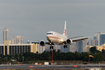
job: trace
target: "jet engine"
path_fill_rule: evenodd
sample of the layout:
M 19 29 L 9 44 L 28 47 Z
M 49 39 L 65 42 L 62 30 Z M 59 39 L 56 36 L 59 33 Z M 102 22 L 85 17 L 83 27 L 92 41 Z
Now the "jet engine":
M 41 46 L 45 46 L 46 45 L 44 41 L 41 41 L 40 44 Z
M 66 42 L 67 44 L 71 44 L 72 42 L 72 40 L 71 39 L 67 39 Z

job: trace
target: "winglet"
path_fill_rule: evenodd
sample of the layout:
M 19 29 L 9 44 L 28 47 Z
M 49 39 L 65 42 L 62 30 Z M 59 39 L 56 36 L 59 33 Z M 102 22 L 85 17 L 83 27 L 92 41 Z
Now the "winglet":
M 65 20 L 64 31 L 63 35 L 66 35 L 66 22 Z

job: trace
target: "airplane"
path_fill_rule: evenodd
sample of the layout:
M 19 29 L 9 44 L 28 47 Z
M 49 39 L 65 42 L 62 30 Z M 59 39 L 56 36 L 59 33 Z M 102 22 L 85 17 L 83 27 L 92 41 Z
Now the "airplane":
M 71 43 L 83 40 L 88 39 L 88 37 L 82 37 L 80 36 L 76 37 L 68 38 L 66 34 L 66 20 L 64 26 L 64 30 L 63 34 L 57 33 L 59 32 L 51 31 L 47 32 L 47 33 L 46 37 L 48 41 L 42 41 L 44 40 L 38 41 L 30 41 L 26 42 L 29 43 L 32 42 L 30 43 L 40 44 L 41 46 L 45 46 L 46 44 L 50 45 L 50 49 L 53 49 L 53 45 L 64 45 L 64 48 L 67 48 L 67 44 L 73 44 Z

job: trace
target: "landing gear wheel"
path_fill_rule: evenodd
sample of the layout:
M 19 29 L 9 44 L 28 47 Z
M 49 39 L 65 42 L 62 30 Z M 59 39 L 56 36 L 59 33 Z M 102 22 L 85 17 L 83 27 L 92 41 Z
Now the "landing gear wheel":
M 67 45 L 64 45 L 64 48 L 67 48 Z
M 50 49 L 53 49 L 53 46 L 50 46 Z
M 50 48 L 51 50 L 51 45 Z
M 67 49 L 67 44 L 66 47 Z
M 53 50 L 53 45 L 52 48 Z
M 65 44 L 64 47 L 65 49 Z

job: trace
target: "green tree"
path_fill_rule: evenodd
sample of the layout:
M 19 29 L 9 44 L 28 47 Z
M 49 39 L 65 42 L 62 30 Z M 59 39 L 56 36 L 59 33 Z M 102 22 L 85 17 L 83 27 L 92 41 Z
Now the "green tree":
M 94 57 L 94 61 L 103 61 L 104 60 L 104 56 L 102 54 L 98 53 L 99 54 L 95 54 Z
M 96 49 L 95 45 L 94 47 L 92 47 L 90 48 L 90 52 L 95 54 L 96 53 L 100 53 L 100 51 Z
M 103 49 L 101 53 L 104 57 L 104 62 L 105 60 L 105 50 Z

